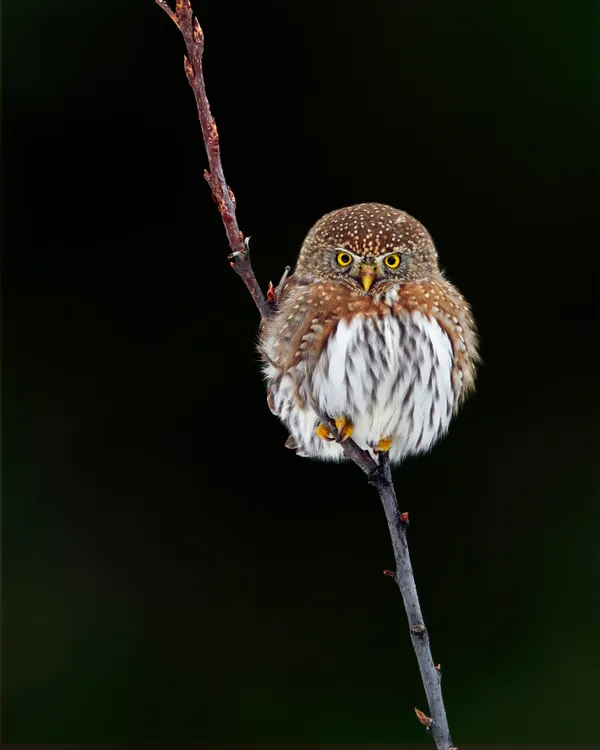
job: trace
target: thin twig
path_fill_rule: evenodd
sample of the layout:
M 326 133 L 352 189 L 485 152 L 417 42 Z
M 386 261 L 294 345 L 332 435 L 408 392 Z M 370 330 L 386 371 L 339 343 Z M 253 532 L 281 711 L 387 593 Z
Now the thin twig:
M 392 543 L 396 567 L 396 572 L 384 571 L 394 578 L 402 596 L 409 625 L 409 630 L 427 698 L 431 718 L 415 708 L 417 716 L 434 738 L 438 750 L 451 750 L 452 744 L 441 688 L 441 671 L 439 665 L 436 666 L 432 658 L 429 635 L 424 622 L 411 563 L 407 540 L 408 513 L 400 511 L 393 483 L 388 453 L 384 452 L 380 453 L 376 462 L 369 451 L 363 450 L 351 438 L 344 441 L 338 441 L 348 459 L 352 461 L 367 475 L 369 483 L 375 486 L 382 502 Z M 334 420 L 323 418 L 331 434 L 338 438 Z
M 232 253 L 229 257 L 231 266 L 243 280 L 255 303 L 263 319 L 269 318 L 270 308 L 259 285 L 250 262 L 248 245 L 238 225 L 235 209 L 235 197 L 225 178 L 221 161 L 218 131 L 210 107 L 205 88 L 202 60 L 204 49 L 204 35 L 197 18 L 193 14 L 189 0 L 177 0 L 175 13 L 164 0 L 155 0 L 174 22 L 182 33 L 188 54 L 184 59 L 185 72 L 195 98 L 210 170 L 204 170 L 204 176 L 210 187 L 222 219 Z
M 341 443 L 345 455 L 356 463 L 369 477 L 369 482 L 376 487 L 383 505 L 394 552 L 396 570 L 393 576 L 402 596 L 407 617 L 413 646 L 419 667 L 431 715 L 429 719 L 421 712 L 415 709 L 420 720 L 432 734 L 438 750 L 450 750 L 452 743 L 441 688 L 441 672 L 432 659 L 429 635 L 424 623 L 412 568 L 407 540 L 408 514 L 400 511 L 392 479 L 388 453 L 379 453 L 378 464 L 351 439 Z
M 441 672 L 432 659 L 428 632 L 423 620 L 408 549 L 406 533 L 409 514 L 400 512 L 393 484 L 388 453 L 380 453 L 376 462 L 369 451 L 362 450 L 351 438 L 340 443 L 346 457 L 353 462 L 367 475 L 369 483 L 376 487 L 383 505 L 393 546 L 396 568 L 395 573 L 384 571 L 395 579 L 402 596 L 408 620 L 411 637 L 426 694 L 431 718 L 415 707 L 416 716 L 431 734 L 438 750 L 453 750 L 441 689 Z M 195 97 L 210 169 L 204 173 L 222 217 L 234 261 L 231 265 L 245 283 L 263 319 L 268 318 L 279 297 L 270 283 L 266 299 L 254 275 L 250 260 L 248 244 L 238 227 L 235 211 L 235 198 L 225 179 L 221 162 L 218 133 L 206 94 L 202 64 L 204 36 L 198 21 L 193 15 L 189 0 L 177 0 L 174 13 L 164 0 L 155 0 L 176 24 L 183 35 L 188 54 L 184 57 L 185 71 Z M 339 437 L 332 419 L 325 417 L 323 421 L 327 423 L 333 436 Z M 290 269 L 286 269 L 278 287 L 279 292 Z

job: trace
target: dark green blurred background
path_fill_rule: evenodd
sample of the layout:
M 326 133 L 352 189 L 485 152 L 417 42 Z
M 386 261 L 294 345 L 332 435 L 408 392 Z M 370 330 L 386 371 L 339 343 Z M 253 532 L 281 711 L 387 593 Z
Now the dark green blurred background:
M 4 741 L 9 742 L 427 742 L 411 708 L 426 706 L 398 591 L 380 572 L 394 563 L 377 495 L 354 467 L 310 463 L 283 449 L 286 432 L 268 412 L 255 351 L 257 315 L 242 285 L 228 268 L 226 238 L 202 175 L 205 159 L 192 95 L 182 70 L 183 45 L 175 27 L 152 1 L 13 0 L 4 9 L 5 260 Z M 322 212 L 355 202 L 380 201 L 407 210 L 430 228 L 449 276 L 472 302 L 481 332 L 483 360 L 477 392 L 440 446 L 396 472 L 398 494 L 411 517 L 410 546 L 435 659 L 442 663 L 446 703 L 456 743 L 599 742 L 597 715 L 599 676 L 598 432 L 596 298 L 598 152 L 596 148 L 597 15 L 592 4 L 532 2 L 205 2 L 195 3 L 206 35 L 206 81 L 222 139 L 225 171 L 238 199 L 241 229 L 252 238 L 256 273 L 265 285 L 292 262 L 305 233 Z

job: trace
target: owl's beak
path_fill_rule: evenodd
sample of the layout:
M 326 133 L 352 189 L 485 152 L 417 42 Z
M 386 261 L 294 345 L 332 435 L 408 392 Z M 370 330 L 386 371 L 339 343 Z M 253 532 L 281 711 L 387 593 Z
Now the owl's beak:
M 375 279 L 376 273 L 376 269 L 372 266 L 364 265 L 360 267 L 360 279 L 363 286 L 365 292 L 368 292 L 373 283 Z

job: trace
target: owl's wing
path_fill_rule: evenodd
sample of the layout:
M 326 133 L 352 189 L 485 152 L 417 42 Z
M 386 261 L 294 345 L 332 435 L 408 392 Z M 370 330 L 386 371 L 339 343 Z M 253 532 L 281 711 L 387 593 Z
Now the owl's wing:
M 329 338 L 340 320 L 343 294 L 338 283 L 309 281 L 292 277 L 285 280 L 283 287 L 278 293 L 279 303 L 276 313 L 266 322 L 263 333 L 261 349 L 271 363 L 280 371 L 294 373 L 299 363 L 303 363 L 303 377 L 313 369 Z

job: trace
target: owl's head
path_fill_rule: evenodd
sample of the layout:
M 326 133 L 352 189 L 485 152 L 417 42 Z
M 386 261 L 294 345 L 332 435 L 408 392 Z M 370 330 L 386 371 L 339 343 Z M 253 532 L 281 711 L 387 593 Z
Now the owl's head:
M 295 273 L 301 276 L 332 279 L 346 279 L 361 286 L 367 292 L 381 281 L 396 281 L 400 282 L 425 280 L 439 275 L 437 253 L 431 237 L 423 225 L 407 213 L 379 203 L 364 203 L 336 210 L 323 216 L 310 230 L 301 248 Z

